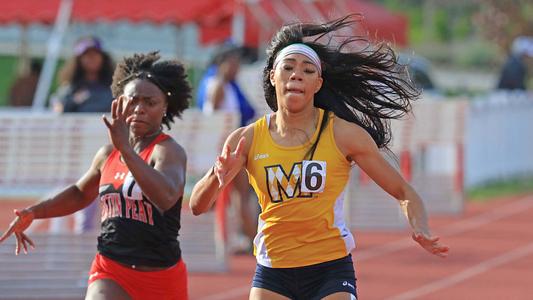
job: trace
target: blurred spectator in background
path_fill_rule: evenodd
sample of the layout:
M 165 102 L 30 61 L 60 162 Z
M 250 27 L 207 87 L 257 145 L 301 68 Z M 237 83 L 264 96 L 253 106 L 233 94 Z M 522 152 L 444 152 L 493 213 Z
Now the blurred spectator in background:
M 251 121 L 255 114 L 254 110 L 238 85 L 236 78 L 240 68 L 241 58 L 241 49 L 236 46 L 228 44 L 221 47 L 215 54 L 212 60 L 199 84 L 197 96 L 197 105 L 203 112 L 209 115 L 217 110 L 221 111 L 238 112 L 241 118 L 241 126 L 245 126 Z
M 100 40 L 92 36 L 80 38 L 75 44 L 74 49 L 74 56 L 68 61 L 60 72 L 60 86 L 51 99 L 53 110 L 57 112 L 72 113 L 110 112 L 113 98 L 110 86 L 112 81 L 114 66 L 110 55 L 103 50 Z M 80 233 L 91 231 L 97 228 L 98 210 L 98 201 L 93 201 L 89 206 L 75 213 L 75 232 Z M 60 231 L 59 227 L 64 227 L 62 223 L 61 219 L 53 219 L 51 231 Z
M 527 66 L 525 60 L 527 56 L 533 57 L 533 37 L 528 37 L 522 36 L 515 39 L 512 44 L 511 51 L 501 71 L 499 80 L 497 85 L 497 89 L 516 90 L 526 90 L 527 74 Z
M 52 96 L 51 101 L 54 110 L 58 112 L 109 112 L 111 108 L 112 96 L 110 87 L 114 66 L 110 56 L 102 50 L 101 42 L 95 37 L 90 36 L 82 38 L 75 43 L 74 50 L 75 56 L 68 61 L 60 72 L 60 86 L 57 92 Z
M 244 126 L 250 123 L 253 119 L 255 112 L 239 86 L 236 80 L 240 67 L 242 51 L 241 48 L 231 44 L 224 44 L 215 54 L 199 84 L 197 95 L 197 105 L 206 115 L 210 115 L 215 111 L 222 111 L 239 113 L 240 118 L 240 126 Z M 253 214 L 250 208 L 250 187 L 246 173 L 243 169 L 233 182 L 233 186 L 229 187 L 223 192 L 218 205 L 220 211 L 217 213 L 219 222 L 225 223 L 225 207 L 229 205 L 230 196 L 233 189 L 237 192 L 238 196 L 234 203 L 241 217 L 240 231 L 233 244 L 235 252 L 246 252 L 251 249 L 253 239 L 256 233 L 256 221 L 257 215 Z M 225 224 L 219 224 L 221 228 L 225 228 Z
M 31 106 L 33 102 L 33 98 L 36 90 L 40 74 L 42 67 L 42 62 L 38 59 L 32 59 L 30 64 L 30 68 L 29 73 L 23 74 L 16 79 L 12 85 L 10 89 L 9 98 L 9 105 L 11 106 L 18 107 Z

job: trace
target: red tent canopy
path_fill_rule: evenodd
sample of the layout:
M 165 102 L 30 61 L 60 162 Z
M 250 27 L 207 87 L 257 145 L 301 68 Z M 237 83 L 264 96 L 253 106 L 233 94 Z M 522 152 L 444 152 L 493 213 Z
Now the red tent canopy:
M 72 19 L 76 21 L 85 22 L 90 22 L 106 20 L 111 21 L 126 20 L 135 22 L 142 21 L 148 21 L 158 23 L 168 22 L 181 24 L 182 23 L 200 20 L 205 12 L 216 11 L 220 4 L 227 1 L 219 0 L 118 0 L 73 0 Z M 7 0 L 0 4 L 0 23 L 4 23 L 15 22 L 24 24 L 37 22 L 41 23 L 50 24 L 54 22 L 61 0 Z
M 354 34 L 364 36 L 368 35 L 371 40 L 378 41 L 389 41 L 400 46 L 406 46 L 408 43 L 407 31 L 408 25 L 407 19 L 401 15 L 391 13 L 384 8 L 369 1 L 359 0 L 321 0 L 309 1 L 279 0 L 269 1 L 263 0 L 253 5 L 251 4 L 246 6 L 246 23 L 245 44 L 256 45 L 260 42 L 261 30 L 263 35 L 271 36 L 278 27 L 284 24 L 296 21 L 315 21 L 319 20 L 323 21 L 341 17 L 347 14 L 354 13 L 361 14 L 361 21 L 358 25 Z M 273 27 L 269 28 L 264 28 L 261 23 L 266 17 L 275 23 Z
M 379 6 L 363 0 L 259 0 L 255 1 L 233 0 L 78 0 L 73 0 L 72 19 L 79 22 L 112 21 L 125 20 L 135 22 L 146 21 L 158 23 L 170 23 L 181 24 L 195 21 L 200 27 L 201 39 L 202 43 L 219 42 L 230 37 L 234 13 L 236 9 L 241 9 L 244 13 L 245 34 L 244 39 L 245 44 L 249 46 L 256 46 L 270 39 L 276 28 L 285 23 L 296 21 L 315 21 L 324 17 L 331 18 L 338 17 L 347 13 L 362 13 L 365 17 L 363 24 L 366 28 L 371 38 L 392 41 L 399 45 L 407 45 L 407 23 L 405 18 L 391 13 Z M 0 6 L 0 23 L 39 23 L 52 24 L 58 11 L 61 0 L 4 0 Z
M 219 22 L 230 22 L 234 5 L 233 1 L 217 0 L 73 0 L 71 19 L 78 22 L 113 21 L 124 21 L 138 22 L 145 21 L 157 23 L 169 23 L 180 24 L 192 22 L 199 24 L 203 41 L 208 43 L 222 40 L 231 36 L 231 31 L 226 28 L 217 26 Z M 0 23 L 16 23 L 25 24 L 34 23 L 53 24 L 62 0 L 7 0 L 0 3 Z

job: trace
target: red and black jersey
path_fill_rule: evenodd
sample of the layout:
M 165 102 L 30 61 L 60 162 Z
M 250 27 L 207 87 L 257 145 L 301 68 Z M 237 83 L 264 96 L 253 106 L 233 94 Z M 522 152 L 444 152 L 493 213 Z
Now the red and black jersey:
M 180 227 L 181 197 L 173 207 L 164 212 L 160 212 L 156 207 L 143 193 L 135 179 L 129 171 L 127 166 L 120 158 L 120 152 L 114 149 L 108 158 L 102 170 L 99 188 L 100 200 L 102 206 L 101 225 L 101 233 L 98 239 L 98 251 L 103 255 L 118 262 L 131 265 L 142 265 L 156 267 L 168 267 L 177 263 L 182 255 L 177 237 Z M 138 155 L 148 163 L 155 145 L 170 137 L 165 134 L 161 134 Z

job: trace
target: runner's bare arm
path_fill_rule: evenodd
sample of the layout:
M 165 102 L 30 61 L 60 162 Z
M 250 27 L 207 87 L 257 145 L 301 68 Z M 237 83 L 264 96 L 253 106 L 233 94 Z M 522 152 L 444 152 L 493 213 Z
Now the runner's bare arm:
M 253 137 L 253 128 L 250 124 L 249 126 L 240 128 L 236 130 L 227 138 L 221 154 L 217 158 L 215 164 L 194 186 L 189 204 L 194 215 L 199 215 L 208 211 L 218 197 L 219 193 L 226 185 L 230 183 L 240 170 L 246 166 L 247 158 Z
M 153 168 L 143 160 L 139 155 L 132 151 L 122 153 L 124 159 L 130 171 L 143 192 L 161 211 L 165 211 L 173 207 L 178 200 L 183 196 L 185 182 L 186 156 L 184 149 L 173 140 L 169 139 L 155 146 L 151 160 L 155 161 Z
M 0 243 L 14 234 L 17 240 L 15 253 L 18 254 L 22 248 L 26 254 L 28 249 L 28 244 L 34 247 L 34 242 L 23 232 L 30 226 L 34 219 L 39 219 L 56 217 L 68 215 L 77 211 L 89 205 L 96 197 L 98 193 L 101 166 L 113 148 L 109 145 L 101 148 L 97 153 L 88 171 L 79 179 L 77 183 L 68 187 L 59 193 L 47 200 L 38 203 L 22 210 L 14 210 L 16 216 L 7 229 L 0 237 Z
M 437 244 L 438 238 L 431 236 L 426 211 L 422 200 L 410 184 L 406 182 L 403 178 L 381 155 L 374 141 L 371 137 L 364 129 L 357 125 L 336 118 L 335 125 L 335 137 L 339 147 L 346 157 L 353 161 L 371 178 L 384 190 L 399 201 L 400 206 L 408 221 L 413 231 L 413 239 L 428 251 L 436 255 L 442 256 L 446 256 L 448 248 Z
M 98 194 L 100 175 L 100 170 L 112 149 L 112 145 L 106 145 L 99 150 L 95 156 L 91 165 L 86 173 L 78 180 L 76 184 L 71 185 L 49 199 L 36 204 L 27 208 L 37 219 L 58 217 L 71 214 L 86 207 L 96 198 Z

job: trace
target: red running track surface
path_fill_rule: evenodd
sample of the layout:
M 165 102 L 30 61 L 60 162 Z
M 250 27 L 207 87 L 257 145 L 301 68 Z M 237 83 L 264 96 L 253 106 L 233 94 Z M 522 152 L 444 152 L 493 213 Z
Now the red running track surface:
M 441 237 L 443 243 L 451 247 L 450 256 L 444 259 L 428 254 L 409 238 L 409 231 L 387 232 L 354 231 L 358 246 L 353 253 L 358 281 L 358 292 L 361 299 L 369 300 L 378 299 L 458 299 L 515 299 L 520 300 L 532 299 L 533 289 L 533 194 L 496 199 L 485 203 L 467 202 L 462 216 L 431 216 L 431 225 L 434 234 Z M 230 271 L 226 273 L 191 273 L 189 280 L 190 298 L 196 300 L 248 299 L 248 293 L 255 266 L 255 259 L 250 256 L 232 256 L 230 262 Z M 4 231 L 12 217 L 12 209 L 30 204 L 32 200 L 18 201 L 1 200 L 2 208 L 0 212 L 0 230 Z M 44 223 L 39 226 L 39 231 L 45 229 L 48 224 Z

